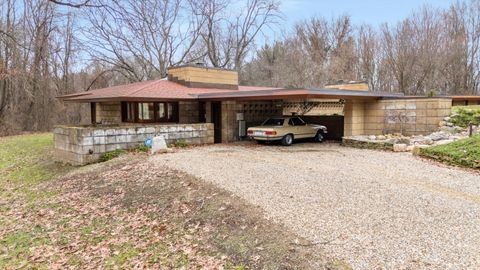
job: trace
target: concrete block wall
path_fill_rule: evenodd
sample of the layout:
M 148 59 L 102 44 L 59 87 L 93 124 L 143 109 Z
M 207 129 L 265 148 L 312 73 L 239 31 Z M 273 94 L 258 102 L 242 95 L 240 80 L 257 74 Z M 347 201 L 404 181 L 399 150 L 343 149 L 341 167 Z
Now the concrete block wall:
M 400 133 L 404 135 L 412 135 L 429 134 L 438 130 L 438 125 L 440 121 L 451 113 L 451 99 L 441 98 L 416 98 L 414 99 L 390 99 L 371 101 L 346 101 L 345 106 L 345 136 L 360 135 L 375 135 L 393 133 Z
M 365 114 L 365 102 L 357 100 L 346 100 L 344 107 L 344 136 L 364 135 L 365 130 L 364 122 Z
M 240 104 L 234 101 L 221 101 L 221 128 L 222 126 L 221 132 L 222 142 L 231 142 L 235 141 L 239 139 L 238 134 L 238 124 L 236 118 L 236 113 L 241 112 L 241 108 Z
M 147 125 L 143 126 L 135 125 L 128 125 L 96 127 L 82 127 L 58 126 L 54 128 L 54 133 L 55 159 L 60 162 L 68 163 L 74 165 L 83 165 L 97 161 L 103 153 L 119 149 L 131 149 L 143 144 L 146 139 L 156 136 L 163 136 L 169 144 L 174 143 L 179 140 L 183 140 L 190 144 L 208 144 L 214 142 L 213 132 L 213 124 L 206 123 L 200 124 L 178 124 L 156 125 Z
M 282 106 L 277 106 L 277 103 L 273 101 L 244 101 L 240 102 L 232 101 L 224 101 L 221 103 L 222 123 L 222 142 L 230 142 L 239 140 L 239 133 L 237 117 L 237 113 L 244 113 L 244 119 L 246 122 L 247 127 L 260 124 L 269 117 L 281 116 L 283 111 Z
M 119 102 L 103 102 L 99 103 L 96 103 L 96 120 L 98 123 L 107 124 L 117 124 L 122 122 L 121 107 L 121 103 Z

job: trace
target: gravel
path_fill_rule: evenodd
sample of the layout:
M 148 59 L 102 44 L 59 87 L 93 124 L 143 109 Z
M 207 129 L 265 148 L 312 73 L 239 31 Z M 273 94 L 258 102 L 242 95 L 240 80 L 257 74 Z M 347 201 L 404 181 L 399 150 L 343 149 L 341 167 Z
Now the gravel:
M 333 144 L 302 143 L 290 147 L 268 146 L 216 145 L 183 150 L 176 153 L 153 156 L 151 162 L 165 165 L 194 175 L 230 191 L 263 208 L 267 217 L 284 224 L 300 235 L 318 243 L 319 251 L 332 258 L 344 260 L 357 269 L 383 268 L 388 269 L 410 268 L 419 269 L 478 269 L 480 265 L 480 174 L 439 166 L 412 156 L 408 153 L 396 153 L 348 148 Z

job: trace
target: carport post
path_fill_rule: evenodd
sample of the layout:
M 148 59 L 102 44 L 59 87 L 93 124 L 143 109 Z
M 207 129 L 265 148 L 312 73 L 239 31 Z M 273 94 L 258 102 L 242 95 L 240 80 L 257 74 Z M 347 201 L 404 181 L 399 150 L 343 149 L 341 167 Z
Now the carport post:
M 344 136 L 364 135 L 365 131 L 364 126 L 365 102 L 358 100 L 346 100 L 344 108 Z

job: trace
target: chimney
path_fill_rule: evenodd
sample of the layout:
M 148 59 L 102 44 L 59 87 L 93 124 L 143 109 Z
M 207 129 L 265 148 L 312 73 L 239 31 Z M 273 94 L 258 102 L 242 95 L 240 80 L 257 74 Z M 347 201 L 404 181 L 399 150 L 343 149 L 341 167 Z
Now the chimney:
M 188 87 L 207 88 L 214 88 L 223 89 L 238 90 L 238 73 L 237 71 L 218 68 L 213 68 L 207 67 L 202 63 L 196 63 L 194 64 L 168 68 L 168 80 L 182 84 Z
M 369 91 L 368 83 L 363 81 L 341 81 L 343 80 L 339 81 L 335 84 L 330 84 L 325 86 L 324 88 L 329 89 L 333 89 L 350 90 L 365 91 Z

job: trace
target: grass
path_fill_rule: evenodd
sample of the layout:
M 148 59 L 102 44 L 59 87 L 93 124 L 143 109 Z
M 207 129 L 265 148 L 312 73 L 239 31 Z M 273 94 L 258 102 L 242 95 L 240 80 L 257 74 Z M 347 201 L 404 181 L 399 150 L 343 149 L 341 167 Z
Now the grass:
M 431 159 L 446 163 L 452 165 L 456 165 L 464 167 L 476 169 L 480 169 L 480 134 L 472 137 L 456 141 L 448 144 L 435 146 L 426 148 L 420 150 L 420 155 Z
M 12 181 L 18 184 L 34 184 L 51 178 L 56 175 L 62 174 L 70 169 L 68 166 L 62 166 L 52 161 L 52 151 L 53 137 L 51 133 L 45 133 L 43 134 L 34 134 L 0 138 L 1 147 L 0 148 L 0 182 Z
M 53 162 L 53 138 L 51 134 L 32 134 L 0 138 L 0 269 L 48 269 L 53 267 L 83 269 L 128 269 L 138 265 L 148 268 L 199 268 L 250 269 L 306 268 L 310 262 L 323 262 L 323 258 L 314 248 L 291 245 L 298 237 L 279 225 L 266 221 L 259 210 L 226 192 L 192 177 L 166 168 L 153 166 L 140 155 L 128 153 L 129 157 L 91 165 L 81 168 L 66 166 Z M 332 269 L 341 269 L 337 264 Z M 147 149 L 139 148 L 140 153 Z

